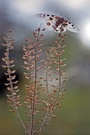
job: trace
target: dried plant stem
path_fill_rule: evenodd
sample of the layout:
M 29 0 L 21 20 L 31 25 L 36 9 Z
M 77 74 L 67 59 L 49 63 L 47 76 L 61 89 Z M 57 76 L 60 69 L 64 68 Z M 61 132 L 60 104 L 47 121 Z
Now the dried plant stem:
M 37 85 L 37 64 L 36 55 L 37 49 L 36 51 L 37 47 L 36 48 L 37 45 L 36 43 L 35 50 L 35 85 L 34 83 L 35 89 L 34 87 L 33 97 L 31 109 L 31 120 L 30 127 L 31 125 L 30 134 L 31 135 L 33 134 L 33 127 L 34 123 L 33 125 L 34 120 L 35 106 L 35 99 L 36 91 L 37 87 L 36 89 Z
M 37 71 L 38 73 L 37 66 L 37 49 L 39 37 L 40 33 L 40 29 L 38 29 L 38 31 L 36 39 L 36 43 L 34 44 L 35 56 L 35 79 L 34 84 L 35 82 L 34 86 L 34 90 L 32 103 L 31 112 L 31 121 L 30 126 L 31 124 L 30 135 L 34 134 L 33 133 L 34 120 L 35 106 L 36 102 L 35 101 L 36 92 L 37 86 Z
M 9 111 L 13 111 L 16 115 L 24 129 L 25 129 L 28 134 L 29 132 L 26 128 L 23 121 L 20 116 L 20 114 L 18 109 L 19 105 L 20 107 L 21 105 L 18 100 L 20 96 L 18 95 L 16 95 L 19 90 L 17 85 L 16 87 L 13 85 L 17 84 L 18 81 L 12 81 L 14 80 L 16 76 L 11 74 L 16 72 L 15 71 L 15 70 L 10 69 L 14 67 L 14 63 L 13 65 L 14 61 L 12 60 L 10 60 L 10 50 L 14 49 L 13 48 L 12 41 L 13 43 L 13 37 L 12 39 L 13 33 L 12 35 L 11 31 L 8 32 L 10 33 L 5 35 L 8 37 L 4 38 L 4 39 L 6 43 L 5 44 L 1 44 L 5 47 L 6 47 L 6 51 L 4 55 L 6 55 L 4 56 L 6 57 L 1 59 L 6 63 L 4 64 L 7 64 L 2 66 L 7 69 L 7 72 L 4 74 L 8 75 L 7 81 L 9 82 L 4 85 L 8 86 L 7 89 L 12 93 L 9 95 L 7 95 L 8 99 L 8 103 L 9 102 L 11 103 L 12 101 L 12 105 L 9 105 L 13 107 L 13 109 Z
M 25 70 L 24 75 L 27 80 L 25 86 L 26 93 L 24 102 L 25 106 L 25 111 L 28 118 L 28 120 L 27 121 L 23 121 L 20 115 L 19 110 L 19 106 L 21 106 L 20 101 L 19 103 L 20 97 L 20 95 L 18 95 L 19 90 L 17 85 L 18 81 L 15 81 L 16 76 L 15 75 L 15 70 L 11 70 L 14 66 L 14 61 L 10 59 L 10 52 L 13 48 L 12 44 L 13 40 L 11 30 L 8 35 L 7 33 L 5 38 L 4 39 L 6 43 L 2 46 L 6 47 L 6 51 L 4 54 L 4 58 L 1 59 L 6 63 L 2 66 L 7 69 L 6 73 L 4 73 L 8 76 L 7 81 L 9 82 L 4 85 L 6 85 L 9 92 L 8 96 L 7 94 L 9 104 L 12 108 L 10 111 L 14 112 L 19 120 L 25 131 L 25 135 L 33 135 L 41 131 L 48 125 L 52 118 L 55 118 L 54 112 L 57 106 L 60 107 L 60 102 L 59 104 L 58 99 L 62 92 L 64 88 L 65 76 L 63 81 L 63 79 L 64 69 L 65 65 L 63 61 L 62 56 L 64 52 L 64 47 L 65 46 L 61 45 L 64 41 L 63 36 L 59 35 L 59 38 L 56 39 L 55 43 L 52 47 L 48 47 L 47 51 L 45 52 L 46 58 L 45 60 L 41 57 L 43 52 L 42 49 L 43 44 L 41 43 L 43 35 L 42 33 L 41 35 L 41 28 L 39 28 L 34 32 L 33 33 L 35 41 L 29 38 L 26 39 L 27 45 L 23 47 L 24 55 L 23 53 L 24 66 L 23 66 Z M 40 111 L 44 111 L 44 115 L 38 120 L 38 112 L 40 115 Z M 41 96 L 45 93 L 45 97 Z M 43 99 L 41 98 L 45 98 L 45 100 Z
M 47 94 L 49 94 L 48 81 L 48 63 L 46 61 L 46 86 Z
M 55 58 L 57 62 L 59 67 L 58 68 L 58 88 L 57 93 L 55 97 L 52 105 L 47 107 L 46 112 L 46 113 L 41 124 L 35 131 L 36 132 L 40 132 L 48 123 L 51 119 L 57 104 L 58 97 L 60 96 L 61 86 L 62 86 L 61 81 L 62 76 L 61 71 L 61 65 L 62 67 L 61 60 L 62 60 L 61 57 L 61 52 L 62 54 L 61 49 L 62 49 L 61 46 L 62 41 L 60 44 L 58 40 L 57 41 L 57 47 L 54 47 L 53 45 L 52 51 L 52 52 L 51 54 L 51 50 L 50 51 L 49 55 L 48 53 L 47 55 L 47 59 L 45 63 L 46 67 L 45 71 L 46 73 L 46 80 L 45 78 L 46 82 L 46 88 L 48 96 L 48 101 L 49 103 L 50 95 L 51 95 L 49 89 L 48 80 L 49 82 L 48 77 L 50 74 L 47 72 L 49 72 L 50 64 L 52 60 L 52 53 L 56 53 L 58 54 L 56 58 Z M 53 51 L 54 49 L 55 51 L 54 52 Z M 57 54 L 54 54 L 55 55 Z

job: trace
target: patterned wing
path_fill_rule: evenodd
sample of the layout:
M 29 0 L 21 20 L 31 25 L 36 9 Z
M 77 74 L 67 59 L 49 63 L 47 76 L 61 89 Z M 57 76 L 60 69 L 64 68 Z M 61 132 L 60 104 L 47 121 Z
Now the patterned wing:
M 78 29 L 75 25 L 68 21 L 68 25 L 67 25 L 66 29 L 72 32 L 77 33 L 79 32 L 79 27 Z
M 52 15 L 48 14 L 44 14 L 40 13 L 41 14 L 36 14 L 36 17 L 43 19 L 47 20 L 46 21 L 46 24 L 49 28 L 54 30 L 54 31 L 58 33 L 62 32 L 62 33 L 66 31 L 67 30 L 71 31 L 72 32 L 76 32 L 76 34 L 79 30 L 77 27 L 70 22 L 69 23 L 68 19 L 66 19 L 61 16 Z
M 35 16 L 41 19 L 45 19 L 46 21 L 50 21 L 55 24 L 56 19 L 54 18 L 57 16 L 53 15 L 47 14 L 38 13 L 40 14 L 36 14 Z
M 62 26 L 62 22 L 64 18 L 61 16 L 52 15 L 48 14 L 44 14 L 40 13 L 41 14 L 36 14 L 35 16 L 41 19 L 45 19 L 46 20 L 46 24 L 50 30 L 52 30 L 58 33 L 60 33 L 61 32 L 61 28 L 63 33 L 64 32 L 66 31 L 66 28 Z

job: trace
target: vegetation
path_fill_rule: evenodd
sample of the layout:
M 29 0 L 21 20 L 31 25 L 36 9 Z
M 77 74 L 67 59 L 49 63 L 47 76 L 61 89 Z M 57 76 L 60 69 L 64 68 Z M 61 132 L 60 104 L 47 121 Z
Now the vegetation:
M 57 107 L 61 107 L 61 103 L 59 102 L 59 98 L 63 98 L 66 90 L 65 85 L 66 79 L 65 70 L 66 64 L 65 62 L 66 58 L 64 58 L 65 49 L 66 45 L 64 45 L 64 40 L 65 34 L 60 33 L 56 39 L 54 44 L 50 47 L 48 47 L 46 51 L 44 50 L 43 49 L 43 35 L 44 29 L 41 29 L 41 27 L 34 31 L 33 33 L 34 39 L 28 38 L 26 40 L 27 45 L 23 45 L 23 54 L 22 58 L 24 63 L 23 65 L 24 71 L 23 76 L 24 76 L 26 80 L 23 88 L 21 88 L 26 90 L 25 95 L 23 101 L 23 103 L 20 102 L 20 95 L 18 85 L 18 80 L 15 80 L 16 77 L 15 72 L 16 72 L 14 68 L 15 64 L 14 65 L 14 60 L 12 60 L 10 56 L 10 52 L 14 49 L 13 44 L 13 33 L 11 30 L 7 33 L 5 34 L 4 41 L 6 42 L 1 45 L 6 48 L 5 51 L 4 56 L 2 59 L 4 63 L 3 68 L 7 69 L 6 70 L 5 74 L 7 77 L 7 83 L 5 83 L 6 86 L 8 91 L 9 91 L 7 95 L 8 100 L 6 101 L 9 103 L 10 107 L 10 111 L 12 111 L 16 115 L 20 122 L 24 130 L 24 133 L 28 135 L 33 135 L 42 131 L 45 127 L 49 125 L 51 120 L 56 117 L 55 112 L 55 111 Z M 24 120 L 21 116 L 20 111 L 20 107 L 23 106 L 25 111 L 26 116 L 26 120 Z

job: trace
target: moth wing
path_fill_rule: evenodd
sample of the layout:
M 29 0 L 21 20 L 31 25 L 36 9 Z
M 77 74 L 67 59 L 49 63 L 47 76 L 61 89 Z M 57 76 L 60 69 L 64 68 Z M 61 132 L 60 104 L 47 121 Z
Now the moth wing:
M 70 31 L 75 33 L 79 33 L 79 29 L 74 25 L 70 22 L 68 22 L 68 26 L 67 24 L 66 29 Z
M 60 16 L 53 15 L 47 14 L 38 13 L 40 14 L 38 14 L 34 15 L 38 18 L 42 19 L 46 21 L 44 25 L 46 28 L 47 26 L 49 30 L 52 30 L 58 33 L 61 33 L 60 27 L 61 29 L 61 24 L 57 27 L 55 26 L 57 21 L 59 17 L 62 18 L 61 14 Z M 62 33 L 66 31 L 67 30 L 64 26 L 63 29 Z
M 52 30 L 52 29 L 56 32 L 60 33 L 61 31 L 60 30 L 61 25 L 60 25 L 57 27 L 55 27 L 55 25 L 57 21 L 57 19 L 58 17 L 63 18 L 60 14 L 60 16 L 50 15 L 51 14 L 38 13 L 40 14 L 36 14 L 35 16 L 41 19 L 43 19 L 47 22 L 45 24 L 46 28 L 48 26 L 49 29 Z M 66 32 L 64 31 L 68 30 L 72 32 L 77 33 L 79 32 L 79 29 L 74 25 L 70 22 L 68 20 L 67 25 L 68 26 L 63 27 L 63 31 L 62 32 Z M 65 19 L 65 18 L 64 17 L 64 19 Z M 49 24 L 50 24 L 50 25 L 49 26 Z
M 47 21 L 45 22 L 51 22 L 53 24 L 57 23 L 56 22 L 55 15 L 45 14 L 40 13 L 35 15 L 36 17 L 42 19 Z
M 55 15 L 45 14 L 40 13 L 35 15 L 36 17 L 41 19 L 46 21 L 44 22 L 46 23 L 43 23 L 46 28 L 47 26 L 49 30 L 54 30 L 54 26 L 56 22 L 56 20 Z
M 49 18 L 50 14 L 39 13 L 35 15 L 37 18 L 45 19 Z

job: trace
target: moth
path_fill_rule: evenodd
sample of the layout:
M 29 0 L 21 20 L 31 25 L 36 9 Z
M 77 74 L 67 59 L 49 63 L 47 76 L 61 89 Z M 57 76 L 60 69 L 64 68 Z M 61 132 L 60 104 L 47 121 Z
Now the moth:
M 46 24 L 48 27 L 49 28 L 58 33 L 62 33 L 68 31 L 66 30 L 76 33 L 80 32 L 79 31 L 79 29 L 67 19 L 61 16 L 62 15 L 59 16 L 50 14 L 46 14 L 40 13 L 38 14 L 35 15 L 35 16 L 41 19 L 42 19 L 46 20 Z

